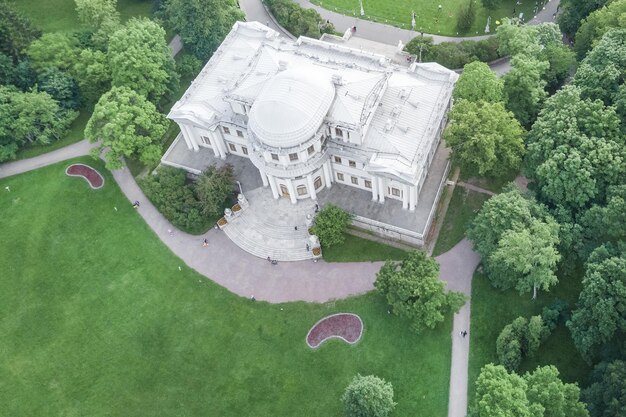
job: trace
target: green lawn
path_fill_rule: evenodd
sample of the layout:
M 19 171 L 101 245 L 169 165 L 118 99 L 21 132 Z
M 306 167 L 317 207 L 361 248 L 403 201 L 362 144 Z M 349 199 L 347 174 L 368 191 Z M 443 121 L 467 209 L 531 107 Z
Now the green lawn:
M 340 13 L 394 25 L 406 29 L 411 29 L 412 12 L 416 12 L 416 33 L 423 31 L 427 33 L 454 36 L 465 35 L 469 36 L 484 35 L 488 16 L 491 16 L 491 33 L 495 33 L 496 21 L 505 17 L 514 17 L 513 8 L 516 16 L 523 12 L 526 20 L 530 20 L 535 5 L 535 1 L 523 1 L 521 5 L 516 5 L 516 0 L 503 0 L 500 7 L 492 11 L 485 10 L 479 0 L 474 3 L 477 8 L 476 17 L 470 30 L 466 33 L 459 34 L 456 29 L 457 13 L 460 8 L 468 0 L 442 0 L 434 2 L 427 0 L 362 0 L 365 16 L 360 17 L 359 0 L 312 0 L 312 2 L 325 8 Z M 342 33 L 348 28 L 336 28 Z M 438 9 L 438 5 L 443 6 L 440 12 Z
M 27 17 L 31 19 L 34 25 L 45 32 L 54 32 L 58 31 L 69 32 L 79 30 L 80 26 L 75 10 L 75 0 L 19 0 L 13 3 L 17 10 L 22 11 Z M 118 0 L 117 7 L 124 22 L 132 17 L 146 16 L 149 17 L 152 13 L 152 1 L 148 0 Z
M 532 301 L 530 294 L 521 295 L 513 290 L 503 292 L 492 287 L 485 275 L 477 272 L 474 276 L 472 284 L 469 380 L 469 395 L 472 402 L 475 394 L 474 384 L 482 366 L 491 362 L 497 363 L 496 348 L 496 340 L 503 327 L 519 316 L 529 317 L 533 315 L 541 314 L 543 307 L 551 304 L 557 299 L 568 302 L 570 307 L 574 306 L 581 288 L 580 272 L 567 277 L 560 277 L 560 282 L 550 293 L 540 292 L 536 301 Z M 550 337 L 533 357 L 524 360 L 520 372 L 525 372 L 550 363 L 558 368 L 565 382 L 578 382 L 582 386 L 586 384 L 586 378 L 590 369 L 577 352 L 575 348 L 568 329 L 561 323 Z
M 319 416 L 341 416 L 340 395 L 355 373 L 379 375 L 393 384 L 398 405 L 394 416 L 446 417 L 448 397 L 451 319 L 435 331 L 412 335 L 406 322 L 388 313 L 386 305 L 376 293 L 325 304 L 294 303 L 275 305 L 239 298 L 189 269 L 163 245 L 133 209 L 99 161 L 81 157 L 80 161 L 99 167 L 106 179 L 106 186 L 98 191 L 90 190 L 82 179 L 64 176 L 66 162 L 0 181 L 0 231 L 0 388 L 4 416 L 72 415 L 107 416 Z M 353 347 L 334 340 L 314 351 L 305 346 L 304 338 L 311 325 L 325 315 L 345 310 L 362 316 L 366 328 L 362 340 Z
M 485 194 L 471 191 L 459 186 L 456 186 L 449 204 L 437 241 L 433 250 L 433 256 L 437 256 L 451 249 L 459 242 L 463 239 L 467 227 L 489 196 Z
M 345 236 L 346 240 L 343 244 L 330 247 L 331 248 L 324 248 L 322 253 L 324 261 L 331 262 L 354 262 L 373 261 L 400 260 L 404 259 L 408 253 L 407 251 L 381 243 L 351 235 L 346 233 Z

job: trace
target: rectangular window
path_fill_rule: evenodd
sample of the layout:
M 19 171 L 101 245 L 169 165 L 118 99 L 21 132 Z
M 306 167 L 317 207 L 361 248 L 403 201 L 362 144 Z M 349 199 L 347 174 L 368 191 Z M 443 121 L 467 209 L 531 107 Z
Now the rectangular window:
M 237 150 L 236 146 L 234 144 L 230 143 L 229 144 L 229 148 L 232 152 L 236 152 Z
M 248 150 L 246 146 L 242 146 L 242 151 L 244 155 L 248 155 Z
M 237 136 L 240 137 L 244 137 L 243 132 L 239 130 L 236 130 Z
M 358 185 L 359 181 L 358 183 L 358 178 L 353 176 L 352 175 L 351 180 L 352 184 Z
M 203 136 L 201 136 L 202 140 L 204 144 L 209 145 L 211 144 L 210 141 L 209 137 Z
M 314 151 L 314 145 L 312 145 L 306 150 L 308 151 L 308 155 L 311 155 Z
M 307 194 L 307 191 L 306 186 L 302 185 L 301 185 L 297 187 L 297 191 L 298 195 L 303 196 Z
M 338 137 L 343 137 L 343 133 L 341 129 L 339 128 L 335 128 L 335 135 Z
M 337 179 L 341 181 L 344 181 L 344 177 L 343 173 L 337 173 Z
M 335 163 L 341 164 L 342 163 L 342 159 L 340 157 L 336 156 L 334 158 Z
M 223 132 L 226 134 L 230 134 L 230 131 L 228 127 L 222 127 Z
M 391 190 L 391 194 L 394 196 L 400 197 L 401 193 L 399 189 L 395 188 L 392 187 Z
M 277 161 L 279 160 L 279 158 L 277 154 L 273 153 L 271 154 L 272 160 Z
M 300 158 L 298 158 L 298 154 L 296 153 L 292 153 L 288 155 L 290 156 L 289 157 L 290 161 L 296 161 Z
M 353 168 L 356 168 L 356 162 L 351 160 L 349 162 L 349 166 Z
M 370 180 L 364 180 L 364 184 L 366 188 L 370 188 L 370 189 L 372 188 L 372 184 Z
M 314 181 L 314 186 L 317 191 L 318 188 L 319 190 L 322 185 L 322 181 L 321 177 L 316 177 L 316 179 Z

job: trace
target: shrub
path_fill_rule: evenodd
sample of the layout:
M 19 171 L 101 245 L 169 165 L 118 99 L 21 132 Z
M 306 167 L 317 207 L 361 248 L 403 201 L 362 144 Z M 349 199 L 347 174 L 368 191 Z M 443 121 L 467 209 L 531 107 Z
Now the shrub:
M 271 12 L 278 22 L 282 26 L 293 35 L 297 37 L 304 36 L 315 38 L 319 38 L 322 33 L 335 33 L 335 28 L 330 22 L 322 23 L 324 20 L 316 10 L 301 7 L 300 5 L 291 0 L 265 0 Z
M 322 245 L 326 248 L 343 243 L 345 239 L 344 233 L 346 228 L 349 226 L 352 216 L 344 210 L 332 204 L 328 204 L 323 209 L 319 211 L 315 218 L 315 224 L 313 228 L 313 233 L 318 236 Z
M 196 57 L 192 55 L 184 55 L 177 64 L 177 68 L 179 73 L 181 77 L 195 77 L 199 73 L 202 68 L 202 61 Z
M 487 39 L 478 41 L 463 41 L 458 43 L 450 42 L 445 42 L 434 45 L 430 45 L 422 46 L 422 62 L 436 62 L 450 69 L 459 69 L 464 67 L 468 63 L 476 61 L 486 62 L 490 62 L 503 56 L 498 53 L 498 41 L 495 36 Z M 405 51 L 417 56 L 419 56 L 420 45 L 424 43 L 426 39 L 432 39 L 432 38 L 418 36 L 410 41 L 405 47 Z
M 475 20 L 476 10 L 474 4 L 474 0 L 467 0 L 469 1 L 461 6 L 458 12 L 456 25 L 458 32 L 464 33 L 468 31 L 471 27 Z
M 385 417 L 392 411 L 396 404 L 393 400 L 393 388 L 391 384 L 382 379 L 372 375 L 364 376 L 357 374 L 347 387 L 342 397 L 346 417 Z
M 523 317 L 518 317 L 511 323 L 505 326 L 498 337 L 496 343 L 496 350 L 499 361 L 507 370 L 514 371 L 518 369 L 523 358 L 531 356 L 537 351 L 541 344 L 549 335 L 551 331 L 544 323 L 542 316 L 532 316 L 529 321 Z
M 211 166 L 206 169 L 198 178 L 195 184 L 194 189 L 199 202 L 203 216 L 210 217 L 220 214 L 223 209 L 224 203 L 232 193 L 235 179 L 233 173 L 232 165 L 226 164 L 225 166 L 218 168 Z

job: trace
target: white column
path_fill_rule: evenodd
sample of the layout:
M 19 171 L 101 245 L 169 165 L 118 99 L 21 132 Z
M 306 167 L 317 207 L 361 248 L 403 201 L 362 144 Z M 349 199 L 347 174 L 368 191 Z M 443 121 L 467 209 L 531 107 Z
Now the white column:
M 189 150 L 191 150 L 193 149 L 192 144 L 188 136 L 188 134 L 183 124 L 179 124 L 179 127 L 183 138 Z
M 378 181 L 377 177 L 373 176 L 371 177 L 372 191 L 372 199 L 373 201 L 377 201 L 378 199 Z
M 271 188 L 274 199 L 278 199 L 280 196 L 279 192 L 278 191 L 278 187 L 276 181 L 274 177 L 270 175 L 268 175 L 268 181 Z
M 181 125 L 185 132 L 185 136 L 189 139 L 189 144 L 190 142 L 194 151 L 198 151 L 199 147 L 195 139 L 194 133 L 192 128 L 189 126 L 185 125 Z
M 263 171 L 259 170 L 260 175 L 262 180 L 263 186 L 263 187 L 267 187 L 269 184 L 269 182 L 267 176 Z
M 297 199 L 294 186 L 291 179 L 287 179 L 286 181 L 288 190 L 289 191 L 290 199 L 292 204 L 296 204 L 297 203 Z
M 410 194 L 409 209 L 412 211 L 414 211 L 416 207 L 417 199 L 417 193 L 416 186 L 410 186 Z
M 385 199 L 385 182 L 384 178 L 380 177 L 378 177 L 378 187 L 379 201 L 382 203 L 384 203 Z
M 307 182 L 311 199 L 316 200 L 317 200 L 316 191 L 314 185 L 313 178 L 311 174 L 308 174 L 307 177 Z
M 324 163 L 323 168 L 324 176 L 325 178 L 326 188 L 331 188 L 332 186 L 332 178 L 333 180 L 332 174 L 332 170 L 331 165 L 329 160 Z
M 402 199 L 403 209 L 405 209 L 405 210 L 409 208 L 409 189 L 408 185 L 404 184 L 403 183 L 402 190 Z
M 215 136 L 216 140 L 215 141 L 220 154 L 220 159 L 225 159 L 227 154 L 226 147 L 224 142 L 223 139 L 219 133 L 217 131 Z
M 208 136 L 210 139 L 212 149 L 215 157 L 220 157 L 220 153 L 218 148 L 216 144 L 217 141 L 216 136 L 216 132 L 213 132 L 209 131 L 209 136 Z

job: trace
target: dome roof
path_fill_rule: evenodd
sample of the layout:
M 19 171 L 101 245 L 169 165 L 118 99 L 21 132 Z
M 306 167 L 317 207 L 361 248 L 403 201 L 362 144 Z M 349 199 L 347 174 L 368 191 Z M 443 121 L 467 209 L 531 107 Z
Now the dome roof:
M 296 146 L 313 136 L 320 126 L 334 99 L 335 89 L 328 74 L 323 72 L 302 74 L 293 69 L 289 69 L 278 73 L 266 84 L 250 109 L 248 127 L 256 137 L 268 146 L 277 147 L 289 147 Z

